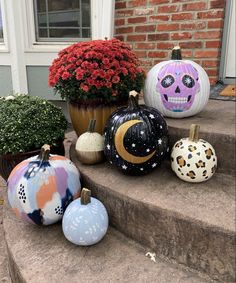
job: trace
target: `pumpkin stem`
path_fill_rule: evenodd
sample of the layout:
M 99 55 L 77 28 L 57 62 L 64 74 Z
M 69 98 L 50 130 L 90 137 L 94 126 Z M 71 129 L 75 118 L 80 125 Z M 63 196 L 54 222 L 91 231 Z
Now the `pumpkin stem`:
M 81 194 L 81 199 L 80 197 L 81 205 L 86 205 L 91 202 L 91 190 L 87 189 L 88 188 L 83 188 Z
M 190 140 L 194 142 L 197 142 L 199 139 L 199 134 L 200 126 L 196 124 L 193 124 L 190 126 L 189 139 Z
M 172 50 L 171 56 L 171 60 L 182 60 L 181 50 L 180 46 L 175 46 Z
M 130 108 L 137 108 L 138 106 L 138 94 L 139 96 L 138 92 L 137 92 L 134 90 L 133 90 L 129 92 L 129 100 L 128 104 Z
M 50 146 L 48 144 L 44 144 L 41 148 L 41 150 L 38 156 L 38 160 L 39 159 L 43 161 L 48 161 L 50 152 Z
M 95 128 L 96 123 L 96 119 L 90 119 L 88 127 L 87 132 L 89 132 L 93 133 Z

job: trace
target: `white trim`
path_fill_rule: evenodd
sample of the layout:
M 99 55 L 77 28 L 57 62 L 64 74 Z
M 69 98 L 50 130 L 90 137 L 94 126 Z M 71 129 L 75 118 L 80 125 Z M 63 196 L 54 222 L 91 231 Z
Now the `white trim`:
M 3 52 L 9 52 L 8 43 L 8 37 L 7 26 L 8 28 L 7 21 L 6 8 L 5 1 L 7 0 L 0 0 L 1 9 L 2 13 L 2 17 L 3 31 L 3 39 L 4 41 L 0 43 L 0 53 Z
M 36 42 L 35 33 L 34 11 L 33 0 L 0 0 L 2 6 L 4 33 L 4 44 L 0 44 L 0 65 L 11 65 L 13 89 L 16 92 L 28 93 L 26 66 L 49 66 L 60 50 L 75 42 L 53 42 L 55 43 Z M 114 24 L 114 6 L 115 0 L 91 0 L 91 21 L 92 39 L 104 39 L 105 37 L 110 38 L 113 36 Z

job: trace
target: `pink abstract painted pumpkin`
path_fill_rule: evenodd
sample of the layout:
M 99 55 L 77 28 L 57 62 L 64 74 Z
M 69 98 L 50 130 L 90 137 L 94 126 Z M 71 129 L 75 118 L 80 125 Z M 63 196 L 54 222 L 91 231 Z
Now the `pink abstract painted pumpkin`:
M 14 168 L 9 177 L 7 182 L 8 190 L 8 200 L 14 212 L 22 219 L 30 223 L 41 225 L 49 225 L 61 220 L 64 212 L 69 203 L 78 197 L 81 189 L 80 175 L 74 164 L 67 157 L 56 155 L 50 155 L 50 150 L 49 146 L 43 146 L 39 155 L 25 160 L 20 163 Z
M 204 69 L 194 62 L 189 60 L 182 60 L 180 48 L 179 47 L 175 47 L 172 52 L 172 60 L 162 62 L 156 65 L 149 71 L 145 84 L 144 98 L 147 105 L 157 108 L 160 111 L 167 117 L 180 118 L 191 116 L 196 114 L 204 108 L 209 98 L 210 86 L 208 77 Z

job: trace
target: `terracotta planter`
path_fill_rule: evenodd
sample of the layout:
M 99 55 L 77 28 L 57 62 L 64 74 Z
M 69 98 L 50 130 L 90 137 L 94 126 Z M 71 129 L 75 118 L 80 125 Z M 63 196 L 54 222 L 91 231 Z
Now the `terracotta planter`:
M 12 170 L 17 164 L 26 159 L 34 156 L 39 154 L 41 149 L 31 151 L 22 153 L 12 154 L 0 155 L 0 175 L 7 181 L 8 178 Z M 52 147 L 50 152 L 53 154 L 64 155 L 65 153 L 64 145 L 63 142 L 61 142 L 56 146 Z
M 88 126 L 90 119 L 96 119 L 95 133 L 96 132 L 103 134 L 104 128 L 107 121 L 110 115 L 116 110 L 120 107 L 127 105 L 127 101 L 121 101 L 114 103 L 104 104 L 100 104 L 95 101 L 92 102 L 88 101 L 84 102 L 80 101 L 70 101 L 68 104 L 69 111 L 72 124 L 73 127 L 78 136 L 87 131 Z

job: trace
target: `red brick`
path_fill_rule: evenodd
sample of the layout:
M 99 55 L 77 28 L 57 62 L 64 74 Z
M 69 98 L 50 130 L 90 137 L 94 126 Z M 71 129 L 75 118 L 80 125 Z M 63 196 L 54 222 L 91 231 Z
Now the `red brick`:
M 184 12 L 186 10 L 189 11 L 200 11 L 206 9 L 206 3 L 204 2 L 198 2 L 194 3 L 191 3 L 183 4 L 182 8 Z
M 125 19 L 115 19 L 115 26 L 121 26 L 125 24 Z
M 163 40 L 169 40 L 169 34 L 167 33 L 157 33 L 155 34 L 149 34 L 148 37 L 148 41 L 152 41 Z
M 145 68 L 145 67 L 149 68 L 147 67 L 152 67 L 153 65 L 152 61 L 150 60 L 142 60 L 141 58 L 140 63 L 141 61 L 141 66 Z
M 151 58 L 163 58 L 167 57 L 167 52 L 161 51 L 152 51 L 148 52 L 148 57 Z
M 158 13 L 170 13 L 177 12 L 178 10 L 178 6 L 176 5 L 169 5 L 167 6 L 159 6 L 158 9 Z
M 133 23 L 131 24 L 139 23 L 143 23 L 147 21 L 147 18 L 145 17 L 137 17 L 133 18 L 128 18 L 128 23 Z
M 134 10 L 133 9 L 131 10 L 116 10 L 116 17 L 128 17 L 133 15 L 134 14 Z
M 163 62 L 163 58 L 162 60 L 158 59 L 160 60 L 154 60 L 154 64 L 153 65 L 159 64 L 159 63 Z
M 218 67 L 219 65 L 219 60 L 203 60 L 202 63 L 202 67 Z
M 156 29 L 156 25 L 141 25 L 143 26 L 139 26 L 135 27 L 135 32 L 154 32 Z
M 167 15 L 153 15 L 155 16 L 150 16 L 149 19 L 150 22 L 163 21 L 168 21 L 169 20 L 169 16 Z
M 218 74 L 218 70 L 216 69 L 207 69 L 205 68 L 206 73 L 207 71 L 208 76 L 216 76 Z
M 119 34 L 128 33 L 132 33 L 133 31 L 133 27 L 119 27 L 121 28 L 116 28 L 116 33 Z
M 187 32 L 183 32 L 181 33 L 175 33 L 171 34 L 171 39 L 173 40 L 190 39 L 192 38 L 192 34 Z
M 210 4 L 210 8 L 213 9 L 224 8 L 225 6 L 225 0 L 218 0 L 214 1 L 211 1 Z
M 185 58 L 192 58 L 193 56 L 193 52 L 191 50 L 187 50 L 183 49 L 185 50 L 181 50 L 182 57 Z
M 193 18 L 193 14 L 191 13 L 181 13 L 177 14 L 173 14 L 172 17 L 172 21 L 177 21 L 182 20 L 180 21 L 185 20 L 191 20 Z
M 147 2 L 146 0 L 131 0 L 133 1 L 129 1 L 128 4 L 129 7 L 135 7 L 146 6 Z
M 215 85 L 218 80 L 218 77 L 211 77 L 209 78 L 210 82 L 210 85 Z
M 197 30 L 204 29 L 206 27 L 206 23 L 204 22 L 197 22 L 195 23 L 185 23 L 181 24 L 181 30 Z
M 197 17 L 200 19 L 206 19 L 219 18 L 223 18 L 224 14 L 224 12 L 222 11 L 212 10 L 214 11 L 203 12 L 199 12 L 197 13 Z
M 216 38 L 220 38 L 221 36 L 221 32 L 219 31 L 205 31 L 207 32 L 203 31 L 205 32 L 197 32 L 194 34 L 194 38 L 199 39 L 205 39 Z
M 126 2 L 115 2 L 115 9 L 121 9 L 126 8 Z
M 174 47 L 174 43 L 166 42 L 159 42 L 161 43 L 157 43 L 157 48 L 160 49 L 165 49 L 165 50 L 169 49 L 173 49 Z
M 206 48 L 220 48 L 221 46 L 221 41 L 207 41 L 206 44 Z
M 166 31 L 179 30 L 179 24 L 158 24 L 157 27 L 157 31 Z
M 115 35 L 114 37 L 122 41 L 124 41 L 124 36 L 122 35 Z
M 134 51 L 135 55 L 139 58 L 146 58 L 147 56 L 147 52 L 145 51 Z
M 148 15 L 153 14 L 154 10 L 154 7 L 149 8 L 137 9 L 135 9 L 135 15 Z
M 135 48 L 138 49 L 143 49 L 150 50 L 155 48 L 155 43 L 143 42 L 141 43 L 136 43 Z
M 214 21 L 210 21 L 208 22 L 208 26 L 209 30 L 211 28 L 223 28 L 224 22 L 223 20 L 212 20 Z
M 189 41 L 187 42 L 179 42 L 180 47 L 186 49 L 201 48 L 202 48 L 203 44 L 202 42 L 196 41 Z
M 141 35 L 142 34 L 138 35 L 127 35 L 127 41 L 135 41 L 133 42 L 138 41 L 145 41 L 146 39 L 146 35 L 145 34 Z
M 169 0 L 150 0 L 149 3 L 155 5 L 161 4 L 168 3 L 171 1 Z
M 218 58 L 219 55 L 219 51 L 215 50 L 210 50 L 204 51 L 206 50 L 201 50 L 199 51 L 195 51 L 195 57 L 198 58 Z

